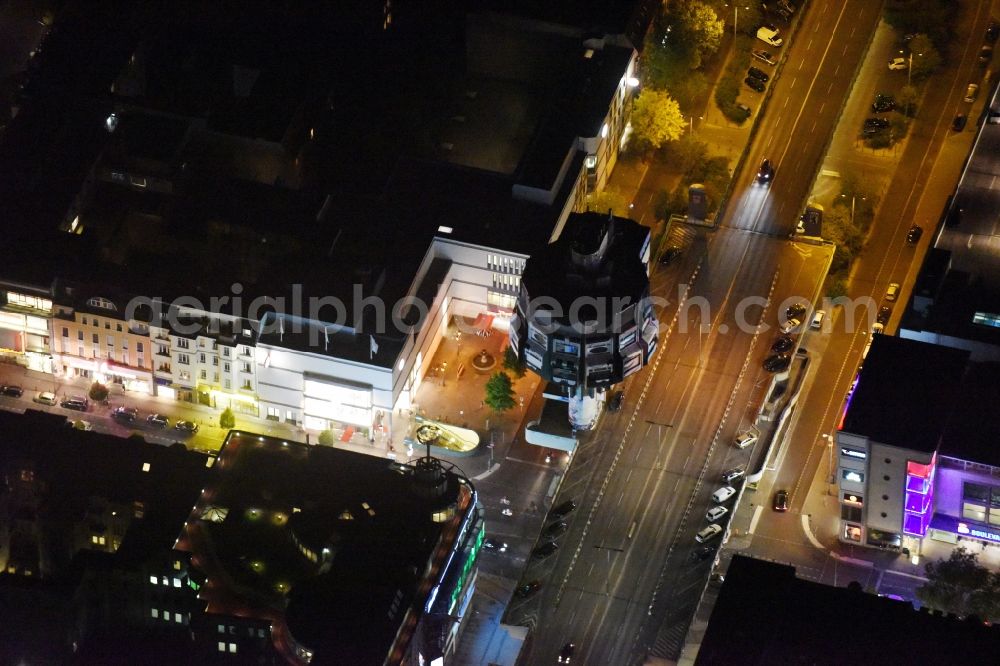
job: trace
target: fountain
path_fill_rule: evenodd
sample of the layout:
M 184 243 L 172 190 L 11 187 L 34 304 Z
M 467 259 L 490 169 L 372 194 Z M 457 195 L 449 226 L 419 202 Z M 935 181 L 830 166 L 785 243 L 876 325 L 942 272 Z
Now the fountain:
M 471 361 L 473 368 L 479 373 L 487 373 L 494 369 L 497 363 L 496 358 L 485 349 L 482 349 L 479 353 L 474 356 Z

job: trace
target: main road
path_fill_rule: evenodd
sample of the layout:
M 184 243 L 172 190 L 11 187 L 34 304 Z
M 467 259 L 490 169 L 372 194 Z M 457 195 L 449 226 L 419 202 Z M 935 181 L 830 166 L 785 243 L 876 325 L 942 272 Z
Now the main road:
M 559 538 L 558 554 L 543 562 L 529 562 L 522 581 L 539 580 L 544 585 L 535 598 L 513 601 L 506 620 L 534 625 L 530 663 L 550 664 L 564 642 L 577 643 L 577 661 L 590 664 L 634 664 L 648 655 L 676 658 L 705 581 L 710 562 L 694 559 L 694 534 L 706 524 L 703 517 L 724 468 L 748 464 L 754 450 L 739 451 L 730 445 L 736 431 L 754 417 L 770 378 L 759 365 L 772 341 L 778 314 L 790 300 L 811 299 L 819 292 L 830 248 L 788 242 L 880 10 L 879 3 L 814 1 L 790 41 L 779 74 L 770 84 L 768 108 L 758 120 L 757 135 L 744 168 L 736 173 L 733 194 L 716 232 L 694 234 L 683 264 L 654 272 L 653 291 L 673 301 L 660 315 L 664 328 L 655 364 L 627 383 L 623 412 L 606 417 L 598 431 L 583 444 L 555 502 L 573 498 L 579 503 L 568 532 Z M 767 156 L 778 170 L 769 188 L 753 185 L 759 161 Z

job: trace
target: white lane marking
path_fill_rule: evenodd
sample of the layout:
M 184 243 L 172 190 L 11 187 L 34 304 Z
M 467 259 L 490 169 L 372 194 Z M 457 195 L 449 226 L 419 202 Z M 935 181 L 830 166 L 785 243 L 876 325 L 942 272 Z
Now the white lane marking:
M 757 505 L 754 510 L 754 511 L 748 531 L 749 534 L 754 534 L 757 525 L 762 513 L 763 507 L 762 505 Z
M 807 538 L 813 546 L 819 549 L 825 549 L 822 543 L 818 541 L 812 532 L 808 522 L 810 517 L 806 514 L 802 514 L 800 517 L 804 532 Z

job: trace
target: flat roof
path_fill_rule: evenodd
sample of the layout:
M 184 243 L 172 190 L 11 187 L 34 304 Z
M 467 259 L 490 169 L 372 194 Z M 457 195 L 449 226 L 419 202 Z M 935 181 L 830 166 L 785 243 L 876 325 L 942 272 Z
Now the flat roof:
M 437 497 L 418 482 L 413 467 L 368 455 L 232 430 L 219 453 L 215 476 L 207 482 L 177 547 L 189 551 L 210 582 L 200 591 L 210 613 L 218 610 L 285 624 L 298 642 L 316 651 L 316 663 L 380 663 L 386 659 L 406 612 L 413 609 L 419 616 L 428 591 L 424 577 L 441 543 L 453 528 L 452 520 L 434 523 L 433 514 L 455 504 L 461 513 L 471 509 L 471 488 L 461 477 L 447 471 Z
M 994 654 L 1000 647 L 1000 627 L 985 625 L 979 620 L 966 621 L 914 609 L 910 603 L 866 593 L 859 584 L 846 587 L 835 587 L 797 578 L 793 567 L 735 555 L 728 568 L 695 660 L 696 665 L 735 664 L 757 665 L 786 664 L 804 664 L 838 666 L 842 664 L 883 664 L 894 657 L 906 662 L 934 664 L 981 663 L 983 655 Z
M 1000 403 L 1000 383 L 996 380 L 1000 371 L 1000 366 L 993 363 L 971 363 L 968 367 L 941 442 L 940 453 L 958 459 L 1000 467 L 1000 411 L 996 408 Z
M 841 430 L 866 437 L 876 442 L 930 453 L 936 451 L 952 410 L 969 357 L 968 351 L 884 335 L 876 335 L 858 378 L 858 382 L 849 402 Z
M 654 3 L 649 0 L 550 0 L 542 3 L 532 0 L 475 0 L 474 5 L 480 8 L 558 25 L 575 27 L 583 33 L 601 36 L 605 34 L 624 34 L 639 42 L 653 13 Z

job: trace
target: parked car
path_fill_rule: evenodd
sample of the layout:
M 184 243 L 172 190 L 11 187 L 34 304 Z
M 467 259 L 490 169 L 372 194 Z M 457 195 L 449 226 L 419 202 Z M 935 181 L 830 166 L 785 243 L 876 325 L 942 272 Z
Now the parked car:
M 770 78 L 768 74 L 756 67 L 750 66 L 746 74 L 750 77 L 758 79 L 766 83 Z
M 168 418 L 162 415 L 154 413 L 147 416 L 146 421 L 150 426 L 161 428 L 166 428 L 169 423 Z
M 810 328 L 815 330 L 819 330 L 822 328 L 824 319 L 827 313 L 823 310 L 818 310 L 814 312 L 812 320 L 810 324 Z
M 757 60 L 765 63 L 771 66 L 775 66 L 777 61 L 774 61 L 770 52 L 762 50 L 753 50 L 751 53 L 752 57 Z
M 624 393 L 621 389 L 612 393 L 607 403 L 608 410 L 611 412 L 619 412 L 623 404 Z
M 872 111 L 876 113 L 883 113 L 891 111 L 895 109 L 895 101 L 893 96 L 881 93 L 878 93 L 872 105 Z
M 723 506 L 713 506 L 705 513 L 705 518 L 708 522 L 715 523 L 728 513 L 728 508 Z
M 659 258 L 659 263 L 662 265 L 669 265 L 678 257 L 682 254 L 682 248 L 675 245 L 667 248 Z
M 882 306 L 879 310 L 876 317 L 876 323 L 880 324 L 884 327 L 889 321 L 891 317 L 892 312 L 892 308 L 889 306 Z
M 713 539 L 720 535 L 723 529 L 717 524 L 714 523 L 709 525 L 697 533 L 695 537 L 696 542 L 700 543 L 704 543 Z
M 532 559 L 540 560 L 545 559 L 555 553 L 559 547 L 555 542 L 547 542 L 544 544 L 539 546 L 532 551 L 531 556 Z
M 768 158 L 764 158 L 761 162 L 757 174 L 756 179 L 759 184 L 766 185 L 770 183 L 774 178 L 775 170 L 771 162 Z
M 903 71 L 908 68 L 907 59 L 902 57 L 897 57 L 890 60 L 888 64 L 889 71 Z
M 888 128 L 890 124 L 889 120 L 885 118 L 873 117 L 874 118 L 869 118 L 864 121 L 863 130 L 863 134 L 870 135 Z
M 736 107 L 743 115 L 744 119 L 750 118 L 752 114 L 751 108 L 746 105 L 742 103 L 737 103 Z
M 788 334 L 794 331 L 801 326 L 801 320 L 797 318 L 788 319 L 788 320 L 780 326 L 780 330 L 782 334 Z
M 778 35 L 778 30 L 773 26 L 761 26 L 756 33 L 757 38 L 770 46 L 779 47 L 783 44 L 783 40 Z
M 786 319 L 791 319 L 796 318 L 801 319 L 806 312 L 808 308 L 805 303 L 798 302 L 787 307 L 785 311 Z
M 748 87 L 757 92 L 762 93 L 765 91 L 766 87 L 765 83 L 758 79 L 751 77 L 746 77 L 744 82 Z
M 93 426 L 91 422 L 84 420 L 80 419 L 71 422 L 72 427 L 75 429 L 85 431 L 93 431 Z
M 979 86 L 974 83 L 969 83 L 967 88 L 963 101 L 967 103 L 972 103 L 977 99 Z
M 981 47 L 978 57 L 978 63 L 980 67 L 985 67 L 989 64 L 992 59 L 993 53 L 993 47 L 986 45 Z
M 784 353 L 790 351 L 794 346 L 794 339 L 787 336 L 782 336 L 775 340 L 771 347 L 771 351 L 777 353 Z
M 793 15 L 796 9 L 795 5 L 787 0 L 778 0 L 778 4 L 777 2 L 778 9 L 783 10 Z
M 907 234 L 906 239 L 909 244 L 916 244 L 920 239 L 922 235 L 922 228 L 918 225 L 913 225 L 909 230 Z
M 715 503 L 721 504 L 727 501 L 736 494 L 736 489 L 729 485 L 718 488 L 713 494 L 712 498 Z
M 542 585 L 541 581 L 535 580 L 521 586 L 516 589 L 515 594 L 518 597 L 523 598 L 527 598 L 535 594 L 541 589 Z
M 120 421 L 131 423 L 138 417 L 138 411 L 134 408 L 119 406 L 112 411 L 112 417 Z
M 180 420 L 175 423 L 175 429 L 179 431 L 192 434 L 197 432 L 199 428 L 198 424 L 193 422 Z
M 889 284 L 885 296 L 885 301 L 893 302 L 897 299 L 900 288 L 900 284 L 894 282 Z
M 782 372 L 790 368 L 791 356 L 787 354 L 776 354 L 768 357 L 763 363 L 764 370 L 771 372 Z
M 557 658 L 557 663 L 562 664 L 570 664 L 575 651 L 575 645 L 572 643 L 566 643 L 561 649 Z
M 494 551 L 500 553 L 506 552 L 508 546 L 507 543 L 493 538 L 488 538 L 484 540 L 483 545 L 486 550 Z
M 84 396 L 70 396 L 60 402 L 60 406 L 67 409 L 84 412 L 88 411 L 89 406 L 89 402 Z
M 871 332 L 873 336 L 876 335 L 884 333 L 884 324 L 876 322 L 872 326 Z M 870 345 L 870 339 L 869 342 Z
M 0 387 L 0 394 L 5 396 L 18 398 L 23 395 L 23 390 L 20 386 L 14 385 L 4 385 Z
M 569 514 L 578 506 L 574 500 L 570 499 L 561 503 L 550 511 L 550 518 L 561 518 Z
M 1000 35 L 1000 25 L 995 20 L 991 20 L 985 31 L 984 38 L 987 42 L 995 43 Z
M 788 510 L 788 491 L 783 489 L 776 492 L 773 499 L 773 509 L 776 511 L 783 512 Z
M 967 122 L 967 118 L 965 114 L 959 113 L 954 118 L 951 127 L 953 131 L 960 132 L 965 128 Z
M 700 548 L 692 553 L 692 559 L 704 560 L 709 559 L 714 556 L 715 552 L 715 548 L 711 546 L 705 546 Z
M 744 449 L 753 445 L 758 440 L 758 434 L 751 430 L 740 432 L 737 436 L 734 443 L 737 448 Z
M 723 473 L 722 479 L 725 483 L 730 484 L 744 477 L 746 472 L 741 468 L 734 468 L 730 469 Z
M 55 394 L 51 392 L 38 392 L 34 398 L 34 402 L 51 406 L 55 406 L 57 403 L 57 398 Z
M 562 521 L 557 521 L 549 525 L 543 532 L 544 537 L 555 538 L 563 534 L 567 530 L 568 526 L 566 522 Z

